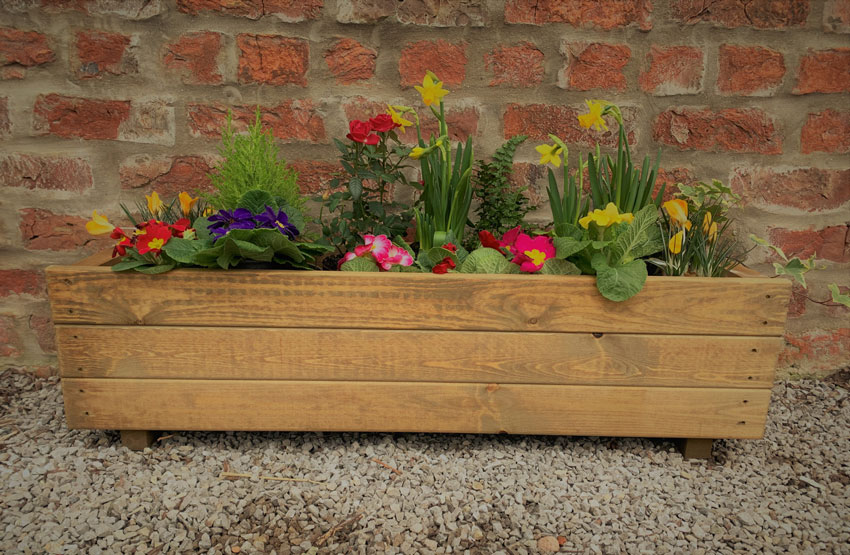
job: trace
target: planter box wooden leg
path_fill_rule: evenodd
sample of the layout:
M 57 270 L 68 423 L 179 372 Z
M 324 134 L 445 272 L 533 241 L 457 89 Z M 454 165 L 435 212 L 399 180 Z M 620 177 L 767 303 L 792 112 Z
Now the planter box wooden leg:
M 157 438 L 157 434 L 153 431 L 141 430 L 121 430 L 120 432 L 122 445 L 134 451 L 142 450 L 147 447 L 150 447 Z
M 695 438 L 686 438 L 678 440 L 678 448 L 685 459 L 690 459 L 694 458 L 701 459 L 709 459 L 712 455 L 713 439 Z

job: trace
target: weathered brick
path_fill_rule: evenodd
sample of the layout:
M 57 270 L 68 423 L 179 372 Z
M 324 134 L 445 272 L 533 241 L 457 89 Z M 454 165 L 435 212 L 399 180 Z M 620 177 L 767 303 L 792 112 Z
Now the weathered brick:
M 237 45 L 240 51 L 238 67 L 238 75 L 240 83 L 260 83 L 274 85 L 294 84 L 305 88 L 307 84 L 306 75 L 309 65 L 309 47 L 306 40 L 275 35 L 241 34 L 237 36 Z
M 92 187 L 93 180 L 91 167 L 86 160 L 79 158 L 18 154 L 0 155 L 0 186 L 7 187 L 25 187 L 31 189 L 48 189 L 81 192 Z
M 807 290 L 797 283 L 792 283 L 791 296 L 789 303 L 787 314 L 789 318 L 798 318 L 806 314 L 807 308 Z
M 47 210 L 34 208 L 19 209 L 20 219 L 20 231 L 25 247 L 32 250 L 51 250 L 58 251 L 71 250 L 83 247 L 93 249 L 106 247 L 110 242 L 108 235 L 96 237 L 88 234 L 85 228 L 86 219 L 77 216 L 57 214 Z
M 717 84 L 718 90 L 723 93 L 749 95 L 764 95 L 771 94 L 781 84 L 786 71 L 783 55 L 779 52 L 771 49 L 758 46 L 744 46 L 728 44 L 722 44 L 719 49 L 719 66 Z
M 122 123 L 119 129 L 118 140 L 141 143 L 167 145 L 175 145 L 175 132 L 174 109 L 167 100 L 149 100 L 141 99 L 133 101 L 128 119 Z
M 472 26 L 477 27 L 484 26 L 487 20 L 486 2 L 482 0 L 443 0 L 436 2 L 425 0 L 413 0 L 402 2 L 395 0 L 338 0 L 337 21 L 343 23 L 374 23 L 386 19 L 406 24 L 426 25 L 436 27 Z
M 532 206 L 540 206 L 544 201 L 548 185 L 548 181 L 547 177 L 548 173 L 546 167 L 536 163 L 520 162 L 513 163 L 513 169 L 509 179 L 513 188 L 527 187 L 524 195 Z M 557 171 L 555 175 L 560 175 Z
M 797 83 L 793 91 L 794 94 L 823 93 L 837 93 L 850 92 L 850 48 L 837 48 L 833 49 L 816 51 L 809 50 L 806 55 L 801 58 Z
M 850 3 L 846 0 L 826 0 L 824 5 L 823 22 L 823 29 L 828 32 L 845 33 L 850 33 Z
M 405 87 L 417 85 L 421 85 L 427 70 L 431 70 L 446 86 L 458 86 L 465 80 L 467 60 L 466 52 L 467 42 L 453 43 L 442 40 L 426 40 L 406 44 L 401 53 L 399 64 L 399 70 L 401 77 L 401 85 Z
M 0 270 L 0 298 L 15 295 L 26 295 L 38 297 L 45 296 L 46 291 L 43 273 L 39 271 L 15 269 Z
M 38 95 L 33 109 L 34 131 L 43 134 L 50 134 L 66 138 L 74 137 L 86 139 L 117 139 L 120 125 L 130 117 L 130 101 L 91 99 L 64 96 L 56 94 Z
M 666 46 L 652 45 L 646 59 L 646 65 L 639 78 L 639 83 L 642 90 L 658 96 L 689 94 L 696 94 L 702 91 L 704 71 L 704 52 L 699 48 L 687 46 Z
M 286 142 L 302 141 L 316 143 L 327 142 L 324 122 L 312 100 L 285 100 L 276 106 L 270 107 L 261 107 L 261 120 L 265 127 L 271 127 L 273 136 Z M 228 109 L 232 110 L 234 128 L 238 131 L 243 131 L 255 121 L 255 106 L 240 106 L 230 107 L 220 104 L 208 104 L 189 103 L 187 107 L 189 129 L 192 135 L 218 139 L 227 116 Z
M 550 23 L 566 23 L 576 27 L 595 27 L 607 30 L 635 24 L 642 30 L 647 31 L 652 28 L 651 13 L 652 9 L 651 0 L 507 0 L 505 7 L 505 23 L 533 24 L 538 25 Z
M 797 334 L 789 333 L 785 334 L 786 348 L 780 353 L 778 365 L 813 372 L 827 372 L 845 367 L 850 359 L 850 328 L 840 328 L 836 330 L 814 330 Z
M 115 16 L 132 20 L 144 20 L 158 15 L 166 11 L 162 0 L 40 0 L 39 4 L 44 11 L 50 13 L 58 13 L 66 11 L 79 11 L 88 15 L 99 16 Z
M 734 169 L 731 184 L 732 188 L 741 195 L 746 204 L 761 206 L 775 206 L 788 207 L 809 212 L 832 211 L 838 210 L 850 200 L 850 169 L 840 170 L 813 168 L 786 168 L 746 166 Z
M 343 38 L 336 41 L 324 54 L 325 61 L 329 69 L 339 83 L 348 85 L 360 81 L 368 80 L 374 77 L 376 64 L 377 52 L 373 49 L 367 47 L 352 38 Z
M 76 32 L 76 58 L 72 63 L 72 68 L 76 75 L 81 79 L 100 77 L 105 74 L 118 75 L 138 72 L 138 61 L 132 47 L 133 39 L 127 35 L 94 30 Z
M 177 0 L 177 7 L 179 11 L 192 15 L 211 12 L 252 19 L 258 19 L 264 16 L 274 16 L 286 22 L 299 22 L 318 18 L 321 14 L 324 0 Z
M 0 138 L 8 137 L 11 134 L 12 126 L 8 106 L 8 97 L 0 97 Z
M 803 230 L 792 230 L 781 228 L 773 228 L 769 230 L 769 239 L 771 243 L 780 247 L 789 258 L 796 257 L 804 259 L 816 254 L 817 259 L 823 259 L 839 263 L 850 262 L 850 225 L 837 225 L 818 229 L 811 228 Z
M 696 177 L 692 169 L 684 167 L 675 167 L 671 168 L 659 168 L 655 184 L 653 190 L 653 196 L 657 194 L 663 184 L 666 187 L 663 195 L 663 200 L 669 200 L 673 198 L 674 194 L 678 192 L 677 184 L 694 185 L 699 181 Z
M 48 354 L 56 354 L 55 331 L 52 321 L 47 310 L 43 310 L 31 315 L 30 315 L 28 324 L 30 329 L 33 333 L 43 353 Z
M 314 160 L 299 160 L 288 163 L 290 167 L 298 172 L 298 183 L 302 194 L 315 194 L 324 191 L 332 179 L 342 172 L 342 166 L 338 163 Z
M 3 26 L 0 30 L 0 66 L 11 71 L 3 78 L 18 78 L 23 77 L 23 69 L 52 62 L 55 58 L 55 54 L 49 44 L 47 36 L 41 33 L 16 29 Z
M 211 182 L 207 176 L 214 167 L 216 159 L 210 156 L 197 156 L 193 155 L 152 157 L 147 155 L 137 155 L 122 162 L 119 168 L 119 177 L 122 189 L 142 189 L 146 192 L 154 190 L 164 197 L 173 197 L 184 191 L 192 193 L 200 191 L 208 192 L 214 189 Z
M 507 105 L 503 118 L 504 126 L 504 135 L 506 139 L 519 134 L 524 134 L 535 140 L 550 141 L 549 134 L 555 134 L 567 144 L 578 144 L 592 148 L 598 143 L 604 146 L 616 146 L 618 134 L 616 122 L 611 118 L 607 118 L 609 131 L 597 131 L 581 128 L 576 117 L 585 112 L 568 106 L 541 104 L 529 104 L 525 105 L 512 103 Z M 631 110 L 624 109 L 623 114 L 629 143 L 634 145 L 635 137 L 632 127 L 635 115 Z
M 532 42 L 522 42 L 515 45 L 499 45 L 492 51 L 484 56 L 485 65 L 487 70 L 493 72 L 493 77 L 488 86 L 505 85 L 518 88 L 535 87 L 543 82 L 544 72 L 544 54 Z
M 688 24 L 709 23 L 726 28 L 749 27 L 760 29 L 778 29 L 804 26 L 810 11 L 809 0 L 754 0 L 746 2 L 739 0 L 674 0 L 671 7 L 673 17 Z
M 822 112 L 809 114 L 801 132 L 801 151 L 806 154 L 814 152 L 843 153 L 850 152 L 850 112 L 842 112 L 829 109 Z
M 600 43 L 572 43 L 562 42 L 561 51 L 567 58 L 567 64 L 559 75 L 559 86 L 563 88 L 585 91 L 595 89 L 603 89 L 621 91 L 627 90 L 627 82 L 622 70 L 630 59 L 631 51 L 628 46 Z
M 192 84 L 219 84 L 223 80 L 218 61 L 221 48 L 221 34 L 214 32 L 196 32 L 182 35 L 177 41 L 166 45 L 163 57 L 163 62 L 166 67 L 177 70 L 183 83 Z
M 766 154 L 782 154 L 782 137 L 772 117 L 757 109 L 727 109 L 716 111 L 692 108 L 671 108 L 661 113 L 655 120 L 653 127 L 653 140 L 684 150 L 747 152 Z
M 10 315 L 0 315 L 0 357 L 7 357 L 12 358 L 20 356 L 23 350 L 22 341 L 16 330 L 16 322 L 14 317 Z

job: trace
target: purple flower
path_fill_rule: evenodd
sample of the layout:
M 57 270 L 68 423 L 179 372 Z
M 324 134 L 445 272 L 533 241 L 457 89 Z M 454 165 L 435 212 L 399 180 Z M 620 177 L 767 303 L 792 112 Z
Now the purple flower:
M 233 229 L 254 229 L 256 225 L 253 214 L 248 210 L 243 208 L 239 208 L 232 211 L 222 210 L 208 218 L 210 224 L 208 228 L 212 235 L 217 239 L 223 236 L 229 231 Z
M 258 227 L 263 228 L 277 229 L 283 234 L 291 238 L 295 238 L 299 233 L 298 229 L 288 221 L 288 216 L 282 209 L 276 213 L 271 207 L 266 206 L 266 210 L 262 213 L 256 216 Z

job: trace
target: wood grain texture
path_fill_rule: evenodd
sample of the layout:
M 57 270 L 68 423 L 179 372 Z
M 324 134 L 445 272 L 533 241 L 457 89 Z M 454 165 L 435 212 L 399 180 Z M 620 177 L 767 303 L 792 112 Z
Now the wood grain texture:
M 635 333 L 780 336 L 783 332 L 790 289 L 788 281 L 767 279 L 650 277 L 641 293 L 622 304 L 609 301 L 597 293 L 594 276 L 552 276 L 379 273 L 317 272 L 265 270 L 212 271 L 200 269 L 183 269 L 156 276 L 113 272 L 107 267 L 51 266 L 46 272 L 55 323 L 76 324 L 291 327 L 520 331 Z
M 63 383 L 68 428 L 183 430 L 240 430 L 488 433 L 710 438 L 757 438 L 763 435 L 770 390 L 476 384 L 422 383 L 189 380 L 65 379 Z
M 124 326 L 56 326 L 62 377 L 84 378 L 282 379 L 292 380 L 407 381 L 623 385 L 648 386 L 772 388 L 776 358 L 784 342 L 777 337 L 679 336 L 549 333 L 251 328 Z

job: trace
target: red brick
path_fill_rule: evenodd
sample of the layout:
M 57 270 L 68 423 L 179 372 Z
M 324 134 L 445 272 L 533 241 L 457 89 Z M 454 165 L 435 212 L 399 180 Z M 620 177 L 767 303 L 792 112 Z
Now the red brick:
M 465 80 L 467 60 L 466 52 L 467 42 L 450 43 L 444 40 L 425 40 L 412 43 L 407 43 L 402 50 L 399 63 L 399 70 L 401 77 L 401 85 L 405 87 L 417 85 L 421 85 L 427 70 L 431 70 L 447 86 L 458 86 Z
M 629 46 L 598 43 L 562 43 L 561 52 L 568 58 L 567 65 L 559 76 L 559 85 L 563 88 L 585 91 L 595 89 L 602 89 L 624 91 L 627 87 L 627 82 L 622 70 L 628 62 L 631 54 Z
M 38 95 L 35 103 L 33 117 L 35 131 L 44 134 L 52 134 L 64 138 L 75 137 L 86 139 L 117 139 L 120 125 L 130 117 L 130 101 L 91 99 L 63 96 L 56 94 Z
M 837 210 L 850 200 L 850 170 L 838 170 L 811 168 L 778 169 L 771 167 L 756 167 L 749 166 L 736 169 L 733 175 L 731 185 L 735 191 L 741 194 L 745 203 L 764 206 L 780 206 L 793 208 L 809 212 Z
M 537 163 L 517 162 L 513 164 L 513 170 L 509 178 L 513 190 L 523 187 L 527 187 L 522 196 L 528 199 L 531 206 L 540 206 L 545 202 L 549 203 L 546 196 L 546 192 L 548 185 L 548 173 L 546 167 Z M 556 169 L 556 175 L 560 181 L 560 174 Z
M 181 76 L 182 82 L 189 84 L 218 84 L 222 82 L 222 77 L 219 67 L 218 58 L 221 48 L 221 34 L 213 32 L 197 32 L 184 34 L 176 41 L 165 46 L 163 62 L 166 67 L 177 70 Z
M 46 34 L 31 31 L 24 31 L 12 28 L 5 27 L 0 29 L 0 66 L 20 66 L 11 69 L 27 68 L 48 63 L 55 59 L 55 53 L 50 47 Z
M 598 142 L 604 146 L 616 146 L 618 133 L 617 124 L 611 117 L 607 119 L 609 130 L 601 132 L 582 128 L 578 123 L 577 116 L 587 111 L 560 105 L 534 104 L 508 104 L 503 118 L 504 124 L 504 135 L 506 139 L 519 134 L 527 134 L 532 140 L 550 141 L 548 134 L 555 134 L 566 143 L 594 147 Z M 623 110 L 629 144 L 634 144 L 635 136 L 631 124 L 635 116 L 628 110 Z
M 237 38 L 237 45 L 240 50 L 238 69 L 238 75 L 240 83 L 260 83 L 274 85 L 283 85 L 292 84 L 307 87 L 306 75 L 309 65 L 309 47 L 306 40 L 275 35 L 239 34 Z
M 0 315 L 0 357 L 9 357 L 11 358 L 20 356 L 23 350 L 21 339 L 15 329 L 16 325 L 14 317 L 5 315 Z
M 44 379 L 59 376 L 59 371 L 56 366 L 46 365 L 41 365 L 39 366 L 28 366 L 27 370 L 37 377 Z
M 146 192 L 155 190 L 163 197 L 173 197 L 184 191 L 194 193 L 199 191 L 209 192 L 215 189 L 207 176 L 216 164 L 212 157 L 186 155 L 182 156 L 164 156 L 153 158 L 147 155 L 138 155 L 124 161 L 119 168 L 119 177 L 122 189 L 142 189 Z
M 49 13 L 59 13 L 67 11 L 79 11 L 88 15 L 99 16 L 116 16 L 132 20 L 145 20 L 165 12 L 164 0 L 40 0 L 41 9 Z M 30 0 L 33 4 L 36 0 Z
M 687 46 L 664 46 L 652 45 L 646 59 L 646 69 L 640 73 L 639 82 L 641 90 L 660 96 L 687 94 L 696 94 L 701 92 L 704 72 L 704 52 L 699 48 Z
M 47 210 L 34 208 L 19 209 L 21 221 L 20 226 L 21 237 L 26 248 L 33 250 L 51 250 L 58 251 L 71 250 L 82 247 L 91 248 L 106 247 L 110 241 L 107 236 L 96 236 L 89 235 L 85 228 L 86 219 L 76 216 L 57 214 Z
M 487 18 L 487 10 L 484 2 L 464 0 L 417 1 L 403 2 L 396 0 L 338 0 L 337 21 L 341 23 L 376 23 L 387 18 L 405 24 L 427 25 L 435 27 L 476 26 L 484 26 Z
M 800 334 L 787 333 L 785 336 L 786 346 L 779 358 L 779 364 L 805 370 L 819 372 L 835 370 L 845 367 L 850 359 L 850 328 L 840 328 L 836 330 L 826 331 L 817 330 L 804 332 Z
M 662 185 L 666 185 L 663 197 L 663 200 L 671 200 L 678 191 L 677 184 L 694 185 L 699 181 L 690 168 L 680 167 L 672 168 L 659 168 L 655 184 L 653 190 L 653 196 L 656 195 Z
M 749 95 L 769 94 L 781 85 L 786 69 L 783 56 L 780 52 L 758 46 L 744 46 L 728 44 L 722 44 L 719 49 L 719 65 L 717 85 L 721 93 Z
M 5 67 L 0 67 L 0 80 L 17 80 L 24 79 L 26 73 L 24 69 L 19 66 L 9 66 Z
M 11 123 L 8 106 L 8 97 L 0 97 L 0 138 L 4 137 L 8 137 L 11 133 L 12 126 Z
M 297 22 L 316 19 L 321 15 L 324 0 L 184 0 L 177 0 L 177 8 L 181 12 L 193 15 L 209 12 L 224 14 L 252 19 L 258 19 L 264 16 L 273 15 L 286 22 Z
M 73 69 L 80 79 L 99 77 L 105 74 L 118 75 L 138 72 L 138 62 L 135 56 L 131 51 L 131 37 L 126 35 L 92 30 L 76 32 L 76 58 Z
M 791 230 L 780 228 L 772 228 L 769 232 L 769 239 L 771 243 L 780 247 L 789 258 L 796 257 L 804 259 L 816 254 L 817 259 L 823 259 L 841 263 L 850 261 L 850 225 L 838 225 L 816 230 L 812 228 L 805 230 Z
M 543 82 L 544 72 L 544 54 L 533 44 L 529 42 L 523 42 L 516 45 L 500 45 L 484 57 L 486 69 L 493 72 L 493 77 L 488 86 L 505 85 L 518 88 L 535 87 Z
M 797 283 L 792 283 L 791 296 L 789 303 L 787 314 L 789 318 L 798 318 L 804 315 L 807 310 L 807 290 Z
M 39 345 L 42 351 L 47 354 L 56 354 L 55 332 L 53 324 L 49 315 L 45 311 L 40 313 L 32 314 L 29 319 L 29 326 L 34 334 Z
M 29 295 L 39 297 L 43 297 L 46 293 L 44 278 L 42 272 L 30 270 L 11 269 L 7 270 L 0 270 L 0 297 L 6 297 L 12 295 Z
M 749 1 L 733 0 L 674 0 L 671 7 L 673 17 L 688 24 L 709 23 L 726 28 L 751 27 L 762 29 L 780 29 L 788 27 L 801 27 L 805 25 L 810 9 L 808 0 L 753 0 Z
M 828 32 L 845 33 L 850 33 L 850 2 L 847 0 L 826 0 L 824 5 L 823 24 L 823 29 Z
M 290 167 L 298 172 L 298 183 L 302 194 L 314 194 L 322 192 L 326 189 L 329 182 L 335 177 L 342 173 L 342 166 L 338 163 L 313 160 L 300 160 L 289 163 Z
M 716 111 L 705 109 L 683 108 L 671 108 L 659 114 L 653 125 L 653 140 L 676 147 L 680 150 L 689 150 L 739 152 L 748 152 L 766 154 L 782 154 L 782 137 L 772 117 L 757 109 L 727 109 Z
M 156 144 L 172 146 L 175 142 L 174 107 L 166 100 L 158 100 L 154 99 L 134 101 L 131 105 L 129 119 L 123 122 L 119 128 L 118 140 L 152 144 Z
M 801 132 L 801 151 L 806 154 L 818 151 L 833 153 L 843 153 L 850 152 L 850 112 L 838 112 L 834 110 L 828 109 L 819 113 L 809 114 Z
M 91 188 L 93 183 L 92 171 L 88 162 L 84 159 L 54 156 L 40 156 L 20 154 L 0 155 L 0 186 L 9 187 L 25 187 L 31 189 L 48 189 L 81 192 Z
M 814 51 L 810 50 L 800 61 L 797 84 L 792 92 L 796 94 L 821 93 L 835 93 L 850 92 L 850 48 L 837 48 L 828 50 Z
M 652 28 L 651 17 L 652 6 L 650 0 L 508 0 L 505 6 L 505 23 L 533 24 L 538 25 L 550 23 L 566 23 L 576 27 L 596 27 L 607 30 L 635 24 L 642 30 L 647 31 Z
M 326 135 L 324 123 L 312 100 L 285 100 L 275 107 L 261 107 L 261 120 L 265 127 L 270 127 L 274 136 L 286 142 L 302 141 L 316 143 L 326 142 Z M 189 129 L 192 135 L 218 139 L 227 116 L 228 109 L 232 109 L 234 128 L 238 131 L 243 131 L 255 121 L 255 106 L 237 106 L 229 108 L 221 104 L 210 105 L 191 103 L 187 105 Z
M 360 81 L 371 79 L 375 73 L 377 53 L 374 49 L 369 48 L 350 38 L 344 38 L 336 41 L 324 54 L 325 61 L 329 69 L 339 83 L 348 85 Z

